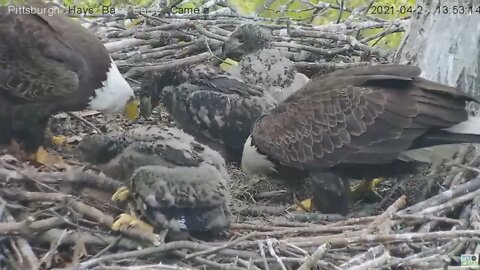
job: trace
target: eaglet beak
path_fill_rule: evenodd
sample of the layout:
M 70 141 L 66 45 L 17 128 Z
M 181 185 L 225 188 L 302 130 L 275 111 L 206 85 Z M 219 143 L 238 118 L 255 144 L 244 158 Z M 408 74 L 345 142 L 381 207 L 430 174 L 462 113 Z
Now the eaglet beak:
M 152 104 L 151 99 L 150 97 L 142 97 L 140 101 L 140 114 L 146 119 L 151 115 L 153 108 Z
M 129 101 L 125 106 L 124 112 L 128 119 L 131 120 L 135 120 L 139 115 L 139 106 L 140 102 L 139 99 L 133 99 Z

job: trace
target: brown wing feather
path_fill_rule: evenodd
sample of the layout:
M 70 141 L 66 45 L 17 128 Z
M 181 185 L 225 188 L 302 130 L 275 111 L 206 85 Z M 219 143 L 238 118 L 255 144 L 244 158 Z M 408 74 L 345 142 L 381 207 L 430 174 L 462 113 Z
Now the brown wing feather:
M 108 54 L 102 44 L 93 34 L 71 19 L 62 14 L 55 14 L 51 16 L 40 14 L 25 15 L 9 12 L 6 7 L 0 7 L 0 93 L 27 100 L 44 101 L 60 98 L 69 97 L 65 102 L 67 104 L 75 101 L 74 94 L 79 90 L 92 91 L 101 86 L 101 82 L 105 80 L 110 61 Z M 43 6 L 39 1 L 35 1 L 34 6 Z M 80 83 L 85 87 L 78 89 Z
M 467 114 L 464 108 L 466 102 L 474 99 L 450 87 L 417 77 L 421 71 L 416 67 L 397 65 L 378 65 L 344 70 L 314 79 L 268 114 L 260 118 L 255 124 L 252 131 L 252 137 L 259 150 L 286 165 L 302 169 L 318 169 L 329 168 L 342 163 L 376 164 L 389 162 L 396 158 L 399 153 L 409 148 L 414 140 L 430 128 L 446 128 L 467 119 Z
M 74 54 L 70 59 L 66 56 L 70 49 L 57 38 L 54 31 L 47 22 L 38 16 L 32 15 L 19 15 L 12 12 L 8 13 L 7 8 L 0 8 L 0 46 L 2 53 L 0 53 L 0 75 L 2 79 L 0 86 L 3 93 L 7 92 L 11 95 L 21 98 L 28 99 L 50 98 L 59 94 L 55 89 L 68 90 L 76 90 L 78 81 L 77 75 L 68 64 L 64 64 L 76 59 Z

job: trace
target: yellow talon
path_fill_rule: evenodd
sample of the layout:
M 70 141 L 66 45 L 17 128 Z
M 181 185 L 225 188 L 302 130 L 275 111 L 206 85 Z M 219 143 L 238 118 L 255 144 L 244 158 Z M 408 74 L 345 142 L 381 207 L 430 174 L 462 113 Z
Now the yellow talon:
M 378 192 L 376 189 L 380 184 L 382 180 L 382 178 L 375 178 L 371 180 L 362 180 L 358 185 L 351 187 L 352 200 L 357 201 L 369 195 L 374 195 L 374 197 L 379 198 L 381 199 L 382 197 Z
M 51 141 L 54 146 L 61 146 L 65 145 L 65 144 L 67 140 L 67 138 L 65 136 L 61 135 L 59 136 L 53 136 L 51 137 Z
M 313 210 L 312 207 L 313 203 L 311 198 L 309 198 L 295 204 L 295 211 L 304 212 L 311 212 Z
M 152 226 L 141 220 L 140 220 L 134 216 L 124 213 L 120 214 L 112 225 L 111 228 L 113 231 L 117 231 L 124 226 L 137 228 L 139 229 L 147 232 L 153 234 L 154 230 Z
M 111 200 L 113 201 L 117 201 L 122 202 L 127 200 L 131 195 L 129 190 L 126 186 L 122 186 L 112 195 Z
M 46 151 L 43 146 L 40 146 L 35 154 L 31 154 L 28 158 L 35 161 L 40 164 L 44 165 L 48 167 L 57 167 L 66 166 L 66 165 L 61 156 L 54 155 Z
M 368 196 L 372 195 L 376 198 L 383 198 L 376 189 L 380 184 L 382 180 L 381 178 L 375 178 L 372 180 L 364 180 L 356 186 L 352 186 L 351 189 L 352 200 L 357 201 Z M 294 206 L 295 211 L 304 212 L 309 212 L 313 211 L 313 203 L 311 198 L 296 203 Z

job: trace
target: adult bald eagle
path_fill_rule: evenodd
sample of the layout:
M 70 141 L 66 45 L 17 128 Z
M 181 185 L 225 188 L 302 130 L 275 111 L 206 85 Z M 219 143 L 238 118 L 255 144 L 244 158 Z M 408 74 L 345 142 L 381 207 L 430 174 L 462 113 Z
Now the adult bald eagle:
M 281 104 L 257 120 L 245 144 L 241 164 L 243 171 L 249 174 L 260 174 L 264 173 L 283 174 L 290 172 L 295 175 L 314 174 L 313 203 L 320 210 L 326 212 L 344 212 L 348 209 L 349 185 L 349 177 L 356 177 L 378 175 L 388 173 L 404 151 L 437 145 L 459 143 L 480 143 L 480 118 L 469 116 L 465 108 L 466 102 L 476 100 L 454 88 L 421 78 L 419 68 L 409 65 L 385 65 L 365 66 L 341 70 L 313 79 Z
M 268 110 L 273 108 L 277 104 L 274 98 L 262 89 L 253 84 L 247 83 L 240 79 L 233 77 L 218 69 L 202 64 L 180 70 L 171 70 L 155 76 L 150 80 L 146 80 L 143 86 L 148 100 L 155 106 L 161 102 L 173 118 L 178 126 L 186 132 L 194 136 L 197 140 L 210 146 L 221 153 L 227 160 L 240 163 L 244 143 L 250 133 L 251 128 L 256 119 Z M 146 106 L 141 106 L 142 110 Z
M 109 134 L 93 135 L 87 137 L 79 144 L 78 148 L 84 160 L 94 164 L 108 176 L 124 182 L 127 187 L 122 188 L 112 197 L 116 200 L 122 200 L 131 194 L 135 202 L 136 207 L 157 229 L 169 229 L 175 232 L 206 232 L 219 233 L 228 227 L 231 221 L 231 215 L 229 207 L 230 197 L 227 183 L 229 176 L 224 160 L 219 154 L 208 147 L 197 142 L 189 135 L 176 128 L 162 128 L 154 126 L 141 126 L 125 132 L 113 132 Z M 128 216 L 124 215 L 111 228 L 116 228 L 125 223 L 129 223 L 135 220 Z
M 26 7 L 0 6 L 0 143 L 7 143 L 12 139 L 21 141 L 28 153 L 33 153 L 44 143 L 44 133 L 50 115 L 62 111 L 73 111 L 88 108 L 105 112 L 119 112 L 128 108 L 130 118 L 135 118 L 135 109 L 134 92 L 122 76 L 99 39 L 79 24 L 62 14 L 58 8 L 45 4 L 40 1 L 33 1 Z M 36 11 L 29 14 L 18 12 L 18 8 L 26 8 Z M 51 14 L 45 13 L 46 8 L 55 11 Z

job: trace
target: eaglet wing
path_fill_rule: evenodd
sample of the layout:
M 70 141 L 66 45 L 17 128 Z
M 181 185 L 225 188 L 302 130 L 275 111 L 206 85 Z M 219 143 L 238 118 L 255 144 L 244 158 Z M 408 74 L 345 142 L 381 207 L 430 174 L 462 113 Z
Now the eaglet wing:
M 212 166 L 205 164 L 198 167 L 181 167 L 169 168 L 157 166 L 145 166 L 135 172 L 131 180 L 131 185 L 132 189 L 137 196 L 150 207 L 159 209 L 172 207 L 183 208 L 190 208 L 213 207 L 223 205 L 228 195 L 228 187 L 222 177 L 221 173 Z
M 187 70 L 182 73 L 183 78 L 186 82 L 204 87 L 208 87 L 210 91 L 236 95 L 243 97 L 264 96 L 264 90 L 260 87 L 254 84 L 248 83 L 236 77 L 232 76 L 217 68 L 215 68 L 209 65 L 197 65 Z
M 245 140 L 250 133 L 253 123 L 266 111 L 276 106 L 273 101 L 263 97 L 253 96 L 249 98 L 243 98 L 237 95 L 231 95 L 216 91 L 201 90 L 191 93 L 187 98 L 186 103 L 189 114 L 193 121 L 199 126 L 199 130 L 206 136 L 213 139 L 220 138 L 228 145 L 237 145 L 241 149 Z

